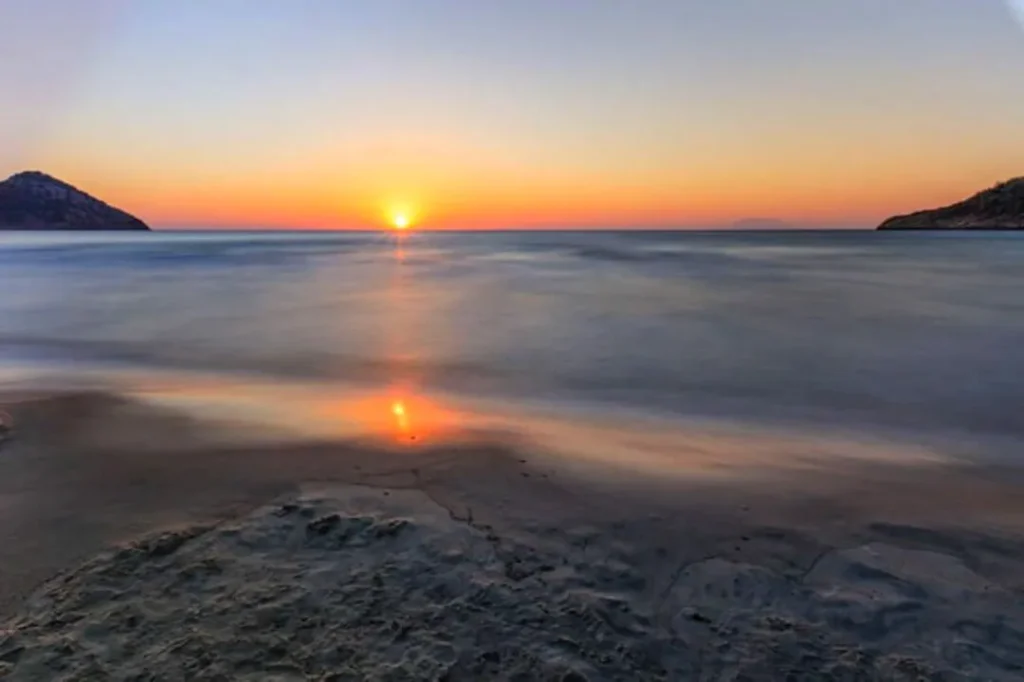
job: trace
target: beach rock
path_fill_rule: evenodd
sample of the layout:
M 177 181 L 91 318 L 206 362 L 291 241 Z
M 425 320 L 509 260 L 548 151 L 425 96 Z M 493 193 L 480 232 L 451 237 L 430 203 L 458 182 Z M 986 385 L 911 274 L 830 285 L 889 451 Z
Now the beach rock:
M 325 535 L 335 528 L 341 521 L 340 515 L 334 514 L 330 514 L 317 519 L 307 524 L 307 533 L 317 535 Z
M 127 230 L 142 231 L 150 230 L 144 222 L 85 193 L 66 183 L 40 172 L 30 171 L 15 175 L 0 184 L 0 230 L 20 230 L 123 231 Z
M 641 548 L 581 529 L 547 528 L 537 535 L 520 530 L 497 534 L 457 518 L 420 490 L 395 490 L 386 498 L 376 490 L 342 486 L 259 509 L 237 520 L 152 535 L 101 555 L 45 583 L 7 620 L 0 619 L 0 679 L 12 682 L 102 679 L 220 680 L 251 679 L 475 682 L 479 680 L 564 682 L 711 679 L 755 682 L 837 680 L 919 681 L 924 680 L 1019 682 L 1024 665 L 1024 609 L 1016 592 L 983 575 L 986 558 L 969 550 L 965 536 L 942 531 L 891 526 L 873 531 L 879 538 L 859 545 L 821 548 L 811 563 L 789 561 L 776 565 L 735 561 L 726 556 L 682 560 L 677 566 L 649 565 Z M 999 557 L 1020 557 L 1023 550 L 1016 540 L 1001 540 Z M 654 585 L 622 577 L 672 569 Z M 773 528 L 756 534 L 778 536 L 781 548 L 800 536 Z M 912 536 L 917 547 L 897 545 L 894 536 Z
M 1013 230 L 1024 229 L 1024 176 L 1000 184 L 958 203 L 938 209 L 922 211 L 892 218 L 884 222 L 878 229 L 883 230 Z

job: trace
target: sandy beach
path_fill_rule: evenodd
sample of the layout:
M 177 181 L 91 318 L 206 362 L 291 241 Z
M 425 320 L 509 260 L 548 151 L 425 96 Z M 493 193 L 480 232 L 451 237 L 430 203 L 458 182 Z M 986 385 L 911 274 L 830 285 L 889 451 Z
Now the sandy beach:
M 783 680 L 1016 680 L 1024 673 L 1024 498 L 1007 472 L 950 463 L 837 462 L 745 476 L 631 477 L 607 464 L 571 461 L 517 444 L 470 438 L 412 449 L 375 442 L 276 442 L 240 429 L 124 397 L 92 394 L 10 396 L 3 405 L 17 426 L 0 451 L 0 674 L 11 681 L 103 679 L 130 680 Z
M 0 0 L 0 682 L 1024 682 L 1024 57 L 1024 0 L 236 0 Z

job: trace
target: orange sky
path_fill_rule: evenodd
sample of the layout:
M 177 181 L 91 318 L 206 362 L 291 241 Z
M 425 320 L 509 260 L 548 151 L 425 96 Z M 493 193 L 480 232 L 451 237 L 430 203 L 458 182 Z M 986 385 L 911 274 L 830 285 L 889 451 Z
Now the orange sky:
M 102 1 L 87 11 L 71 0 L 43 0 L 29 7 L 0 9 L 0 41 L 14 41 L 21 59 L 15 72 L 0 74 L 0 87 L 18 114 L 0 123 L 0 140 L 11 153 L 0 159 L 0 174 L 34 167 L 52 173 L 161 227 L 240 227 L 361 228 L 382 226 L 396 211 L 410 214 L 421 228 L 600 227 L 711 227 L 749 218 L 775 218 L 806 226 L 870 226 L 890 214 L 944 204 L 1024 171 L 1024 89 L 1014 86 L 1024 65 L 1024 38 L 1004 2 L 936 0 L 755 3 L 751 1 L 567 0 L 556 8 L 537 0 L 518 3 L 390 0 L 355 6 L 308 1 L 251 0 L 244 13 L 196 0 Z

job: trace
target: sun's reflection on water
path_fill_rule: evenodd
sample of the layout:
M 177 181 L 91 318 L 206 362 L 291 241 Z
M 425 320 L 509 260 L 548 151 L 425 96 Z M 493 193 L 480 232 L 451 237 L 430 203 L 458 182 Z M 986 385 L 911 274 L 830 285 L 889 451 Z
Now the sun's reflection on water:
M 389 415 L 388 423 L 394 439 L 403 444 L 420 444 L 438 431 L 442 422 L 449 421 L 439 418 L 445 412 L 429 400 L 421 396 L 415 385 L 419 378 L 411 376 L 409 359 L 417 357 L 417 340 L 424 336 L 419 324 L 420 314 L 410 300 L 413 283 L 409 280 L 411 273 L 406 264 L 406 240 L 409 235 L 405 224 L 394 236 L 394 259 L 383 312 L 386 321 L 384 332 L 385 362 L 392 386 L 390 401 L 370 398 L 358 405 L 350 406 L 349 415 L 378 432 L 376 414 Z
M 345 430 L 374 438 L 381 438 L 404 445 L 436 444 L 441 441 L 455 437 L 463 430 L 466 419 L 464 413 L 425 395 L 404 393 L 364 394 L 358 397 L 333 399 L 321 405 L 318 415 L 335 422 Z
M 407 413 L 404 402 L 399 400 L 392 403 L 392 411 L 396 418 L 396 423 L 399 433 L 406 433 L 410 431 L 410 426 Z
M 864 434 L 836 433 L 806 429 L 798 432 L 738 422 L 702 419 L 621 417 L 597 410 L 565 410 L 551 404 L 526 404 L 493 398 L 414 391 L 410 386 L 391 386 L 383 390 L 325 383 L 290 383 L 200 379 L 192 381 L 175 374 L 153 383 L 137 378 L 132 394 L 200 416 L 204 423 L 240 426 L 224 433 L 241 442 L 345 442 L 422 452 L 474 444 L 487 448 L 501 447 L 530 462 L 555 461 L 583 473 L 599 466 L 660 479 L 697 476 L 725 480 L 749 479 L 769 472 L 826 470 L 844 462 L 927 465 L 949 461 L 944 451 L 920 442 L 873 438 Z
M 446 334 L 457 339 L 469 330 L 458 328 L 459 316 L 449 314 L 418 269 L 429 250 L 411 234 L 396 235 L 373 266 L 378 268 L 371 295 L 375 305 L 373 370 L 346 380 L 345 366 L 334 367 L 322 380 L 300 382 L 211 379 L 189 383 L 176 374 L 177 388 L 166 383 L 149 395 L 201 408 L 204 416 L 259 424 L 259 429 L 245 429 L 252 436 L 270 435 L 302 439 L 337 439 L 351 442 L 383 444 L 422 452 L 468 442 L 507 445 L 537 453 L 550 453 L 566 460 L 613 466 L 659 475 L 750 476 L 770 468 L 818 466 L 821 461 L 887 459 L 915 462 L 932 460 L 934 454 L 925 448 L 901 447 L 830 434 L 813 434 L 809 428 L 793 434 L 741 422 L 718 422 L 674 415 L 641 417 L 635 413 L 578 404 L 571 410 L 560 404 L 525 404 L 521 398 L 501 399 L 493 395 L 445 394 L 436 389 L 446 384 L 443 364 L 431 361 L 439 348 L 455 356 L 446 345 Z

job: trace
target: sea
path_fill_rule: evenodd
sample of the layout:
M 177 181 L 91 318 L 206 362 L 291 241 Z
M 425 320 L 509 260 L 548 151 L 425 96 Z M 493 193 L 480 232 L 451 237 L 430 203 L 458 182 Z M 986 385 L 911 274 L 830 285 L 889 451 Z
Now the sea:
M 996 233 L 557 231 L 455 232 L 167 232 L 147 233 L 10 233 L 0 235 L 0 390 L 59 385 L 119 390 L 153 399 L 293 425 L 297 429 L 338 428 L 338 436 L 378 435 L 426 443 L 477 429 L 515 430 L 525 424 L 546 425 L 551 441 L 567 442 L 569 429 L 605 445 L 619 438 L 614 457 L 629 464 L 639 436 L 656 435 L 662 469 L 700 433 L 731 434 L 727 448 L 759 440 L 750 434 L 830 434 L 843 442 L 872 442 L 871 453 L 906 451 L 976 456 L 989 451 L 1014 459 L 1024 430 L 1024 235 Z

